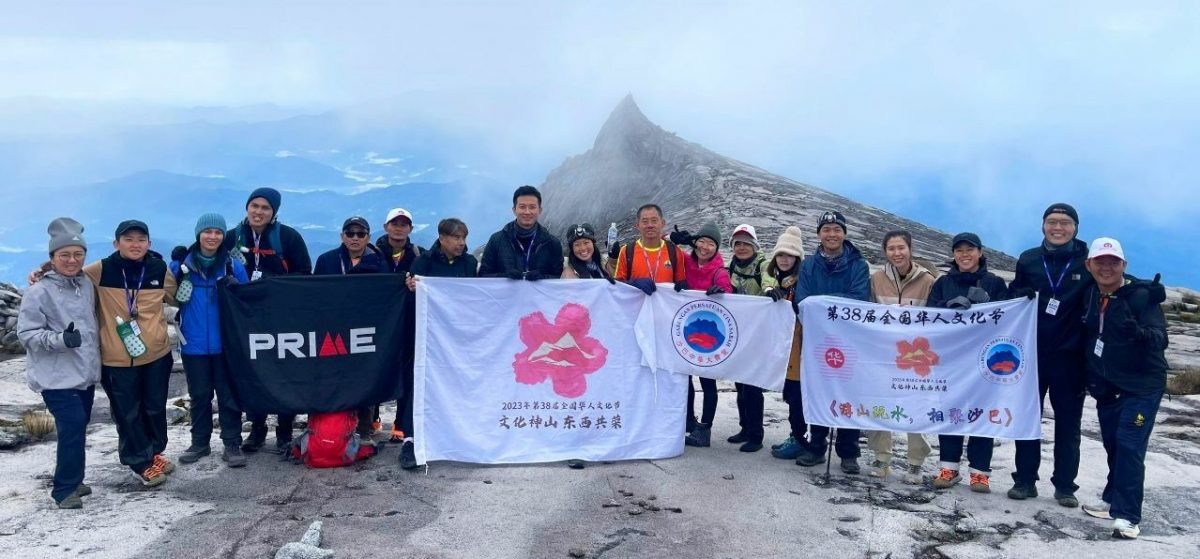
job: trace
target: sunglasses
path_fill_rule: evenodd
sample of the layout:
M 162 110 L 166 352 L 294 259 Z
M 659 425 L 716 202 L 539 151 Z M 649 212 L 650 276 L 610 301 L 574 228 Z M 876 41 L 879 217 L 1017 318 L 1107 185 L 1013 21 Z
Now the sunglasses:
M 366 231 L 358 230 L 351 231 L 344 231 L 342 234 L 350 238 L 364 238 L 368 236 L 368 234 Z

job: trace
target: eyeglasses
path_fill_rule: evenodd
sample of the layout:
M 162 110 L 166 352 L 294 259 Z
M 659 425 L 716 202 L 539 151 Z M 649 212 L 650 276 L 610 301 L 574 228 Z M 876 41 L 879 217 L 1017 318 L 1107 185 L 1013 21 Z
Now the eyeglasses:
M 77 253 L 59 253 L 55 255 L 56 260 L 69 261 L 75 260 L 82 261 L 86 258 L 86 254 L 82 252 Z
M 342 234 L 350 238 L 364 238 L 368 236 L 368 234 L 366 231 L 357 230 L 353 231 L 344 231 Z
M 1047 226 L 1054 227 L 1070 227 L 1074 225 L 1074 221 L 1067 219 L 1048 219 L 1044 222 Z

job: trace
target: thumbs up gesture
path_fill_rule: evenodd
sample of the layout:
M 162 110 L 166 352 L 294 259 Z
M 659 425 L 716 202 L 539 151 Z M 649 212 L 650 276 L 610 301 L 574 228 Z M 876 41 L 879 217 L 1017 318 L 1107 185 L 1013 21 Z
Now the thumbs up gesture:
M 82 333 L 75 329 L 73 321 L 71 322 L 62 334 L 64 345 L 68 348 L 74 349 L 80 347 L 82 344 Z

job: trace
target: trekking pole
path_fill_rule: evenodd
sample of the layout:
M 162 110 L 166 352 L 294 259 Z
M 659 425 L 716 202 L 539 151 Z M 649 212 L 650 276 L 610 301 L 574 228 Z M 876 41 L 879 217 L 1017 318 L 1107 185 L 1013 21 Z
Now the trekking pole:
M 825 482 L 828 484 L 831 478 L 831 472 L 830 474 L 832 456 L 833 452 L 834 436 L 835 429 L 831 428 L 830 430 L 828 444 L 825 478 Z

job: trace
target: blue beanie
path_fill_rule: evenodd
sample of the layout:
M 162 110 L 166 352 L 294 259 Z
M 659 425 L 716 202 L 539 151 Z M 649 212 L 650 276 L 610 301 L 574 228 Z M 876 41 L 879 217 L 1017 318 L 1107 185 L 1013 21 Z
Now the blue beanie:
M 274 213 L 278 213 L 281 202 L 281 194 L 275 189 L 268 187 L 261 187 L 253 191 L 247 200 L 246 204 L 247 208 L 251 200 L 258 198 L 264 198 L 271 207 Z
M 198 218 L 195 228 L 195 234 L 198 238 L 201 232 L 207 229 L 218 229 L 224 233 L 227 229 L 227 225 L 223 215 L 216 213 L 205 213 Z

